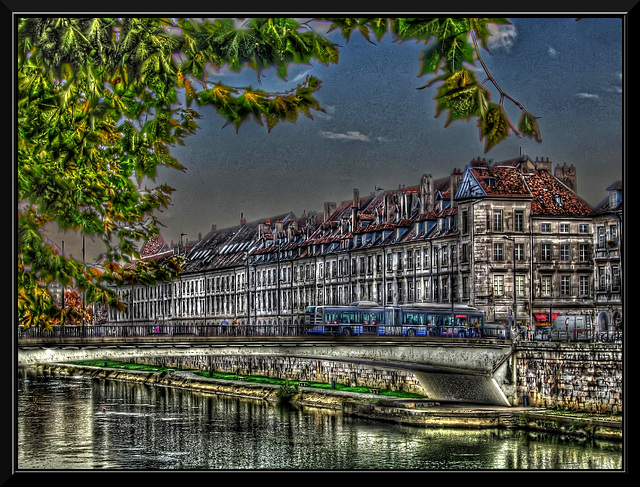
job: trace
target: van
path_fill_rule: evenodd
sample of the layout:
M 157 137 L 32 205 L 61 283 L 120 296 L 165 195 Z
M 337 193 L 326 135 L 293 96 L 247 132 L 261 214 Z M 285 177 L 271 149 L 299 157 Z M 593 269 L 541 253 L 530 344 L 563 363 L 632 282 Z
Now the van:
M 488 338 L 498 338 L 505 339 L 509 337 L 508 328 L 504 324 L 500 323 L 484 323 L 482 330 L 482 336 Z
M 550 333 L 551 339 L 560 340 L 571 340 L 590 339 L 592 332 L 592 321 L 590 315 L 558 315 L 550 327 Z

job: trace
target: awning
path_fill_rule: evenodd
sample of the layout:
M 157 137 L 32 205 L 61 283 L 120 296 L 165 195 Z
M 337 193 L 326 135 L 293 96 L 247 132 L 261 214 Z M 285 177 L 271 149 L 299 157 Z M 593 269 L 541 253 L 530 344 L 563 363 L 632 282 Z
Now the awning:
M 549 320 L 549 313 L 534 313 L 534 318 L 535 316 L 536 321 L 543 322 L 548 322 Z M 560 315 L 560 313 L 553 313 L 551 315 L 552 317 L 551 321 L 555 320 L 556 317 Z

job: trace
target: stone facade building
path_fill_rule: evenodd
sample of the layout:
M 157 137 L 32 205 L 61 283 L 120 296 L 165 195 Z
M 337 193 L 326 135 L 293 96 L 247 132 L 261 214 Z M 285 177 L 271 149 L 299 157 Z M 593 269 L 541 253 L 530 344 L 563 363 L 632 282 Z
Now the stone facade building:
M 302 324 L 306 305 L 345 304 L 361 300 L 374 301 L 382 305 L 427 302 L 471 304 L 485 310 L 488 321 L 509 322 L 514 314 L 519 325 L 533 325 L 558 313 L 583 313 L 610 312 L 609 296 L 601 295 L 602 287 L 594 284 L 594 276 L 606 275 L 602 283 L 615 282 L 616 272 L 613 266 L 604 265 L 595 230 L 606 226 L 605 236 L 622 229 L 610 230 L 622 207 L 607 206 L 595 211 L 577 196 L 575 168 L 563 166 L 551 173 L 551 162 L 524 157 L 493 164 L 479 159 L 471 161 L 464 170 L 454 169 L 450 176 L 438 179 L 425 174 L 417 185 L 362 196 L 356 188 L 351 199 L 340 204 L 326 202 L 322 213 L 284 214 L 249 223 L 242 218 L 238 226 L 212 230 L 194 243 L 180 249 L 190 260 L 179 280 L 150 287 L 122 288 L 118 290 L 128 308 L 126 312 L 111 311 L 110 321 L 126 323 L 143 323 L 158 320 L 183 323 L 218 324 L 228 321 L 274 328 Z M 159 238 L 143 249 L 143 258 L 162 258 L 177 251 Z M 608 269 L 601 272 L 596 262 Z
M 593 216 L 594 234 L 594 312 L 597 317 L 600 328 L 618 328 L 622 321 L 623 290 L 622 285 L 622 248 L 623 244 L 622 213 L 622 183 L 618 181 L 607 188 L 609 195 L 594 210 Z

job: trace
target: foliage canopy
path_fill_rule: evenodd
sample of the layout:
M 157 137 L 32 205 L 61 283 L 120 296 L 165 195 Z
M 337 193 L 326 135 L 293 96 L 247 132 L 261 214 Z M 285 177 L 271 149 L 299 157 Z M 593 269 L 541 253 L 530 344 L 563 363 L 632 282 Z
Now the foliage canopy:
M 418 75 L 434 75 L 424 87 L 439 85 L 436 97 L 436 116 L 447 113 L 446 124 L 476 117 L 486 152 L 513 132 L 541 140 L 536 118 L 499 88 L 482 62 L 489 79 L 500 91 L 500 103 L 491 102 L 490 94 L 467 66 L 481 60 L 478 41 L 486 50 L 490 24 L 508 23 L 502 18 L 318 18 L 303 22 L 288 18 L 218 19 L 168 18 L 18 18 L 17 118 L 18 262 L 18 311 L 21 325 L 46 327 L 67 321 L 66 309 L 54 302 L 46 287 L 55 281 L 85 293 L 86 300 L 123 308 L 110 284 L 151 283 L 178 275 L 184 261 L 177 256 L 160 263 L 141 261 L 136 242 L 147 240 L 159 231 L 156 211 L 169 206 L 172 189 L 163 183 L 153 188 L 141 187 L 144 181 L 155 180 L 159 166 L 184 170 L 169 150 L 197 130 L 198 107 L 210 106 L 237 130 L 250 119 L 271 129 L 284 120 L 294 122 L 302 115 L 313 118 L 312 111 L 324 111 L 314 96 L 322 82 L 311 75 L 291 91 L 272 93 L 250 87 L 236 87 L 207 81 L 207 71 L 226 68 L 235 73 L 247 67 L 259 74 L 272 66 L 280 78 L 286 79 L 290 64 L 316 62 L 326 65 L 338 63 L 338 46 L 311 27 L 313 20 L 326 23 L 348 41 L 356 31 L 373 43 L 390 34 L 397 43 L 412 40 L 426 43 Z M 105 243 L 101 271 L 61 254 L 46 238 L 46 225 L 88 236 Z M 518 132 L 507 118 L 502 102 L 506 96 L 523 110 Z

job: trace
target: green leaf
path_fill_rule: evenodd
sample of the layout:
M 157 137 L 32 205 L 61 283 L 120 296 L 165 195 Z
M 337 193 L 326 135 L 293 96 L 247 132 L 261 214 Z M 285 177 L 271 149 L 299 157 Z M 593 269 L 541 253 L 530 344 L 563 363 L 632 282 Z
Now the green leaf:
M 541 134 L 539 126 L 536 117 L 527 112 L 523 112 L 519 120 L 518 126 L 518 130 L 524 135 L 540 143 L 542 142 Z
M 437 44 L 424 51 L 420 59 L 421 63 L 420 67 L 419 76 L 432 73 L 436 73 L 438 70 L 442 61 L 442 55 L 440 52 L 439 47 Z
M 484 139 L 485 143 L 484 152 L 486 153 L 496 145 L 505 139 L 509 134 L 510 127 L 502 106 L 494 103 L 490 103 L 485 116 L 479 119 L 480 136 L 480 140 Z

